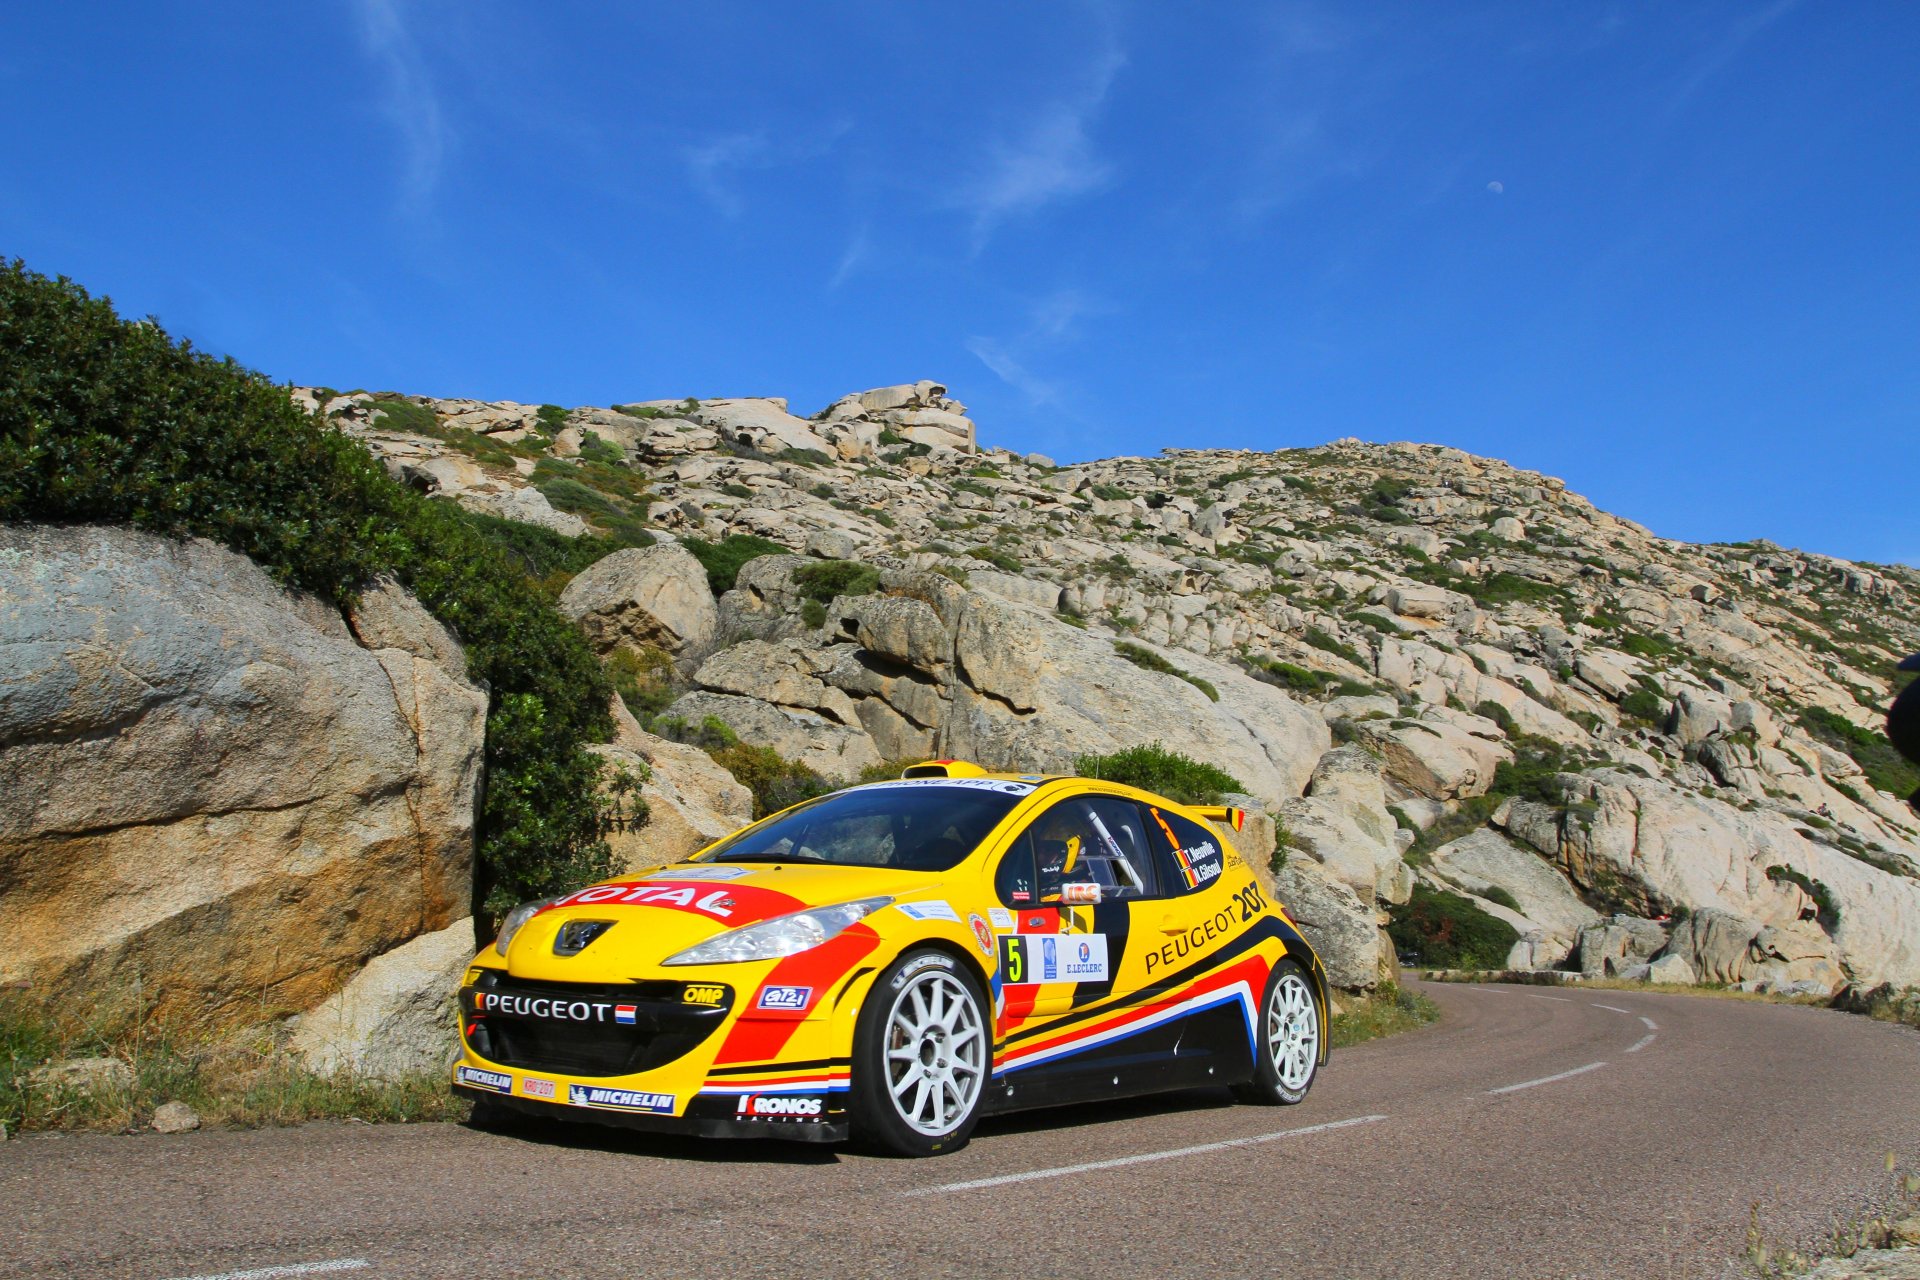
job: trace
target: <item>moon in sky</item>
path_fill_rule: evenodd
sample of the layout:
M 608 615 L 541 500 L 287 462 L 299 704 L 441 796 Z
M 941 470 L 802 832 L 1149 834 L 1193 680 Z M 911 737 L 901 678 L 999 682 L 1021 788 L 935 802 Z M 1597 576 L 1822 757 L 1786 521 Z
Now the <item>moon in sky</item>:
M 1498 180 L 1487 183 L 1486 190 L 1493 194 L 1498 195 L 1504 193 L 1504 184 Z

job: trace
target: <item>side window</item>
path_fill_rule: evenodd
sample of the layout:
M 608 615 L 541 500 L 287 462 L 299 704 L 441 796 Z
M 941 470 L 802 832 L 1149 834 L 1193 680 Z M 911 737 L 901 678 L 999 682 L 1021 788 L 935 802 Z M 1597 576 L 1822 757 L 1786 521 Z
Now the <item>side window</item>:
M 1031 828 L 1018 837 L 1002 858 L 996 871 L 995 882 L 996 895 L 1002 904 L 1017 909 L 1038 905 L 1041 901 L 1037 885 Z
M 1154 806 L 1145 806 L 1151 829 L 1150 837 L 1168 894 L 1186 893 L 1202 889 L 1219 877 L 1224 866 L 1223 853 L 1218 836 L 1198 823 Z
M 1100 886 L 1102 900 L 1125 900 L 1156 896 L 1158 883 L 1152 853 L 1137 806 L 1128 802 L 1099 798 L 1079 798 L 1060 803 L 1039 817 L 1022 837 L 1022 843 L 1030 843 L 1034 880 L 1033 905 L 1052 904 L 1063 901 L 1063 885 L 1092 883 Z M 1002 876 L 1011 857 L 1002 861 Z

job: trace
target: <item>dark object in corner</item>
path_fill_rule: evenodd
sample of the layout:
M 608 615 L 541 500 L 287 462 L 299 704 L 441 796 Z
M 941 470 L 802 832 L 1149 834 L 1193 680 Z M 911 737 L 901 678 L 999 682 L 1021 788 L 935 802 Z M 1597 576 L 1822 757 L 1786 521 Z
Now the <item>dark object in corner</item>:
M 1920 764 L 1920 679 L 1916 679 L 1901 692 L 1890 707 L 1887 722 L 1887 735 L 1897 750 L 1908 759 Z M 1920 672 L 1920 655 L 1913 655 L 1899 664 L 1898 670 Z M 1908 799 L 1916 807 L 1920 807 L 1920 789 Z

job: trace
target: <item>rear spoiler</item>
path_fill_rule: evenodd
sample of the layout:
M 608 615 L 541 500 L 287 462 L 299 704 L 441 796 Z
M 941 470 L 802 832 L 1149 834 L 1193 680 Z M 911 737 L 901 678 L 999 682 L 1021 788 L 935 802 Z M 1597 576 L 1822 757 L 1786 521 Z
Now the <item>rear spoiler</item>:
M 1247 815 L 1244 809 L 1231 806 L 1215 805 L 1189 806 L 1190 810 L 1208 821 L 1222 824 L 1237 832 L 1242 831 Z

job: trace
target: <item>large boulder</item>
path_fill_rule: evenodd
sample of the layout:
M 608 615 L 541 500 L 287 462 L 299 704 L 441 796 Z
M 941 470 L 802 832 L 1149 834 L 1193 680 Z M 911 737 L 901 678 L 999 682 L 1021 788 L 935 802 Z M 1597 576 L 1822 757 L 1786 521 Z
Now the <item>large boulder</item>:
M 560 610 L 580 624 L 596 650 L 604 654 L 620 647 L 656 648 L 675 655 L 697 652 L 712 641 L 718 626 L 718 612 L 702 564 L 676 542 L 644 548 L 626 548 L 602 558 L 572 578 L 559 599 Z
M 486 698 L 450 661 L 458 646 L 384 586 L 364 599 L 356 616 L 377 649 L 362 647 L 332 605 L 279 587 L 251 561 L 205 541 L 177 542 L 122 529 L 0 526 L 0 819 L 0 917 L 9 921 L 0 984 L 24 983 L 45 1002 L 80 1008 L 110 994 L 139 992 L 155 1012 L 218 1024 L 311 1006 L 372 957 L 468 914 Z
M 1389 779 L 1416 795 L 1441 800 L 1483 795 L 1492 784 L 1497 766 L 1513 757 L 1494 723 L 1470 717 L 1485 727 L 1481 733 L 1430 715 L 1420 719 L 1399 718 L 1353 722 L 1357 737 L 1381 755 Z
M 1566 779 L 1565 808 L 1515 800 L 1494 814 L 1495 823 L 1560 863 L 1577 885 L 1654 914 L 1677 906 L 1730 913 L 1761 925 L 1789 926 L 1815 910 L 1815 901 L 1797 882 L 1819 886 L 1837 918 L 1825 921 L 1840 962 L 1857 979 L 1920 985 L 1920 883 L 1861 860 L 1814 837 L 1816 833 L 1773 811 L 1741 809 L 1660 780 L 1610 768 Z M 1703 981 L 1719 981 L 1707 968 L 1694 964 Z
M 1637 965 L 1644 964 L 1669 943 L 1667 930 L 1655 921 L 1622 914 L 1616 914 L 1603 921 L 1597 920 L 1582 928 L 1578 935 L 1578 959 L 1581 973 L 1593 977 L 1616 977 Z
M 1272 885 L 1280 906 L 1299 928 L 1322 962 L 1331 986 L 1356 991 L 1374 988 L 1391 968 L 1391 951 L 1384 948 L 1375 910 L 1317 862 L 1295 854 L 1272 873 Z
M 1404 901 L 1407 895 L 1395 889 L 1403 866 L 1394 821 L 1386 809 L 1380 762 L 1361 747 L 1347 746 L 1328 751 L 1316 764 L 1305 798 L 1283 802 L 1277 810 L 1295 850 L 1322 863 L 1333 876 L 1350 886 L 1363 901 L 1371 902 L 1377 897 Z
M 1584 928 L 1599 919 L 1598 913 L 1583 901 L 1562 871 L 1536 853 L 1489 829 L 1478 830 L 1434 850 L 1428 874 L 1458 890 L 1483 897 L 1493 890 L 1501 890 L 1518 904 L 1515 909 L 1531 926 L 1522 930 L 1523 936 L 1535 930 L 1541 934 L 1540 953 L 1557 950 L 1556 962 L 1570 953 Z
M 474 922 L 466 917 L 442 930 L 423 935 L 373 959 L 340 990 L 299 1018 L 289 1046 L 311 1069 L 323 1074 L 348 1073 L 385 1080 L 444 1071 L 457 1054 L 456 995 L 462 974 L 476 951 Z

